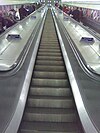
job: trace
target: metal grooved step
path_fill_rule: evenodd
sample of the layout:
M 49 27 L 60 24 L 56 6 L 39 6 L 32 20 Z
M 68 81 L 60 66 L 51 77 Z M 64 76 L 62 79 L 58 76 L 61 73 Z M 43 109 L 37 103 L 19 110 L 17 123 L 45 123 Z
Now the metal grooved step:
M 51 12 L 52 11 L 48 10 L 47 17 L 45 23 L 40 45 L 37 56 L 35 67 L 33 73 L 30 89 L 27 101 L 26 106 L 21 125 L 20 126 L 18 133 L 83 133 L 82 129 L 77 113 L 76 109 L 71 90 L 70 85 L 64 64 L 63 59 L 58 41 L 56 34 Z

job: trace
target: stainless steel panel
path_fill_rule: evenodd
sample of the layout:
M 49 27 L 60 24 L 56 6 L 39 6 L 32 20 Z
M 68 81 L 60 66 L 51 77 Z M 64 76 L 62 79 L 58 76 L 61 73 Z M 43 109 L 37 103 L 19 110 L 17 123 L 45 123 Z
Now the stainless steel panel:
M 54 11 L 58 14 L 57 15 L 56 15 L 58 19 L 59 19 L 66 29 L 66 30 L 75 44 L 78 49 L 82 55 L 86 62 L 88 67 L 89 69 L 89 67 L 93 69 L 96 73 L 100 74 L 100 59 L 99 61 L 100 57 L 100 39 L 98 39 L 86 30 L 86 28 L 84 28 L 84 26 L 77 22 L 73 21 L 71 17 L 67 16 L 69 18 L 68 20 L 64 20 L 64 16 L 62 12 L 62 14 L 59 14 L 60 13 L 56 10 Z M 94 40 L 93 42 L 81 41 L 82 36 L 83 37 L 87 37 L 95 39 Z
M 26 45 L 28 41 L 28 40 L 36 26 L 38 22 L 42 20 L 43 18 L 44 13 L 45 15 L 45 11 L 40 13 L 38 11 L 36 12 L 35 12 L 29 16 L 24 20 L 22 22 L 18 22 L 13 29 L 12 29 L 2 36 L 0 38 L 0 70 L 4 71 L 12 69 L 18 62 L 18 59 L 23 49 Z M 7 39 L 7 37 L 9 34 L 12 35 L 20 35 L 21 38 L 19 39 Z M 31 17 L 32 15 L 36 16 L 36 19 L 32 19 Z M 27 33 L 29 34 L 26 34 Z

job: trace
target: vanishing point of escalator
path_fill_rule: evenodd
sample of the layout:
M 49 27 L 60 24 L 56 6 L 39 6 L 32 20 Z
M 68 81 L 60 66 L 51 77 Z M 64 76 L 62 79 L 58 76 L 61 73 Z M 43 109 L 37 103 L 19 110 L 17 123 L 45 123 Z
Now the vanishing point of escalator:
M 42 35 L 38 52 L 35 66 L 32 78 L 28 97 L 23 117 L 18 133 L 83 133 L 82 129 L 77 113 L 75 105 L 72 94 L 70 85 L 66 71 L 61 51 L 57 37 L 54 24 L 50 10 L 49 9 L 47 15 L 46 20 L 44 26 L 43 34 Z

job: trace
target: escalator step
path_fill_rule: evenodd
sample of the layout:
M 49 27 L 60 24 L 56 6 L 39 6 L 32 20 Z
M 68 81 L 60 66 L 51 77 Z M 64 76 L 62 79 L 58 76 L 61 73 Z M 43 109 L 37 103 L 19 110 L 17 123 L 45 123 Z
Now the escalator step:
M 52 95 L 54 96 L 48 95 L 30 95 L 29 98 L 32 99 L 48 99 L 46 100 L 51 99 L 56 100 L 60 99 L 58 100 L 63 100 L 66 99 L 64 100 L 68 99 L 69 100 L 73 98 L 69 96 L 65 97 L 67 96 L 56 96 Z
M 45 111 L 46 114 L 51 114 L 49 113 L 54 114 L 65 114 L 72 113 L 70 114 L 75 113 L 76 113 L 75 107 L 71 108 L 48 108 L 44 107 L 46 108 L 42 107 L 27 107 L 26 110 L 26 112 L 33 113 L 41 113 L 42 114 L 43 112 L 43 115 Z
M 54 43 L 48 42 L 41 42 L 41 46 L 47 46 L 54 47 L 58 47 L 58 45 L 59 47 L 58 42 L 52 42 Z
M 72 95 L 70 88 L 51 88 L 47 87 L 49 88 L 45 87 L 31 87 L 30 90 L 30 95 L 40 95 L 38 96 L 42 95 L 53 96 L 67 96 L 65 97 L 69 96 L 73 96 Z
M 49 60 L 51 61 L 45 60 L 37 60 L 36 63 L 36 65 L 57 65 L 61 66 L 64 65 L 63 61 L 59 61 Z
M 46 39 L 41 40 L 41 43 L 52 44 L 56 44 L 57 43 L 58 45 L 58 40 L 55 40 L 55 39 L 51 41 L 50 42 L 50 38 Z M 48 32 L 47 33 L 48 35 Z M 44 38 L 45 38 L 45 37 L 44 36 Z
M 59 79 L 42 79 L 36 78 L 34 79 L 33 77 L 31 85 L 37 86 L 40 87 L 38 86 L 49 87 L 69 87 L 69 81 L 66 79 L 61 79 L 63 80 Z
M 47 66 L 43 65 L 35 65 L 35 69 L 33 70 L 40 71 L 47 71 L 56 72 L 54 71 L 59 72 L 64 72 L 65 71 L 65 67 L 63 66 L 59 66 L 51 65 L 53 66 L 45 65 Z
M 71 99 L 39 99 L 41 98 L 37 99 L 29 98 L 28 100 L 28 104 L 27 102 L 28 107 L 42 107 L 55 108 L 73 108 L 74 106 L 73 100 Z
M 43 71 L 45 72 L 41 71 L 34 71 L 33 76 L 35 78 L 46 78 L 50 79 L 48 78 L 53 79 L 66 79 L 67 77 L 66 72 L 49 72 Z
M 47 56 L 45 55 L 50 56 L 61 56 L 61 53 L 56 53 L 52 52 L 54 53 L 50 52 L 44 52 L 46 53 L 42 52 L 38 52 L 39 57 L 40 56 L 44 56 L 42 55 Z
M 53 132 L 57 133 L 61 132 L 61 133 L 65 132 L 63 133 L 81 133 L 77 127 L 77 123 L 76 122 L 74 123 L 69 123 L 63 122 L 65 123 L 61 122 L 63 123 L 58 123 L 52 122 L 54 123 L 50 122 L 23 122 L 21 129 L 22 127 L 21 131 L 23 131 L 23 133 L 30 133 L 30 131 L 34 133 L 37 133 L 34 131 L 38 131 L 36 132 L 39 133 L 37 132 L 42 133 L 40 132 L 45 133 L 43 132 L 48 133 L 46 132 L 50 133 L 55 133 Z M 26 130 L 28 132 L 25 132 L 25 128 Z
M 74 132 L 60 132 L 56 131 L 58 132 L 47 131 L 43 131 L 31 130 L 33 131 L 29 130 L 23 130 L 19 133 L 82 133 L 80 132 L 75 131 L 77 132 L 72 131 Z
M 24 116 L 23 120 L 26 121 L 36 121 L 41 122 L 39 121 L 48 122 L 76 122 L 77 121 L 76 114 L 71 113 L 67 114 L 53 114 L 49 113 L 51 114 L 46 113 L 48 114 L 38 113 L 32 113 L 26 112 L 24 115 Z
M 46 32 L 47 32 L 47 34 L 52 33 L 52 30 L 51 31 L 49 30 L 49 33 L 48 33 L 48 30 L 46 29 L 45 34 L 43 33 L 43 36 L 42 37 L 44 37 L 45 35 L 48 36 L 48 38 L 46 37 L 45 38 L 42 38 L 41 42 L 43 40 L 44 41 L 46 40 L 46 41 L 49 41 L 49 42 L 58 42 L 58 39 L 57 38 L 53 38 L 51 39 L 49 38 L 50 36 L 49 35 L 46 35 Z M 55 35 L 55 34 L 54 34 Z
M 48 48 L 50 49 L 46 48 L 48 49 L 44 48 L 46 49 L 39 49 L 39 52 L 49 52 L 54 53 L 52 52 L 56 53 L 60 53 L 60 49 L 52 49 Z
M 62 59 L 62 57 L 60 56 L 49 56 L 45 55 L 47 56 L 37 56 L 37 59 L 40 60 L 52 60 L 61 61 Z
M 53 45 L 54 46 L 50 45 L 42 45 L 38 48 L 41 49 L 53 49 L 60 50 L 60 48 L 57 44 L 57 46 Z

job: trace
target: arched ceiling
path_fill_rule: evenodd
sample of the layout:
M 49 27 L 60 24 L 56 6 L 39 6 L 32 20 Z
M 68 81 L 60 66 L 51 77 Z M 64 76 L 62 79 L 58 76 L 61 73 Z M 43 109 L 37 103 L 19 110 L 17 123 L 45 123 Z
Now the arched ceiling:
M 5 5 L 14 4 L 18 4 L 31 3 L 35 3 L 39 1 L 40 0 L 0 0 L 0 5 Z
M 66 4 L 71 6 L 75 6 L 87 8 L 95 9 L 100 10 L 100 0 L 84 0 L 86 1 L 80 0 L 0 0 L 0 5 L 6 5 L 19 4 L 32 3 L 36 3 L 42 1 L 46 1 L 44 2 L 48 3 L 48 1 L 52 1 L 50 2 L 53 3 L 57 1 L 63 4 Z

